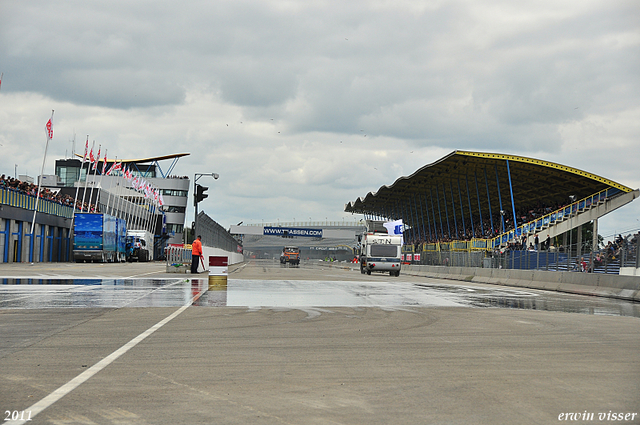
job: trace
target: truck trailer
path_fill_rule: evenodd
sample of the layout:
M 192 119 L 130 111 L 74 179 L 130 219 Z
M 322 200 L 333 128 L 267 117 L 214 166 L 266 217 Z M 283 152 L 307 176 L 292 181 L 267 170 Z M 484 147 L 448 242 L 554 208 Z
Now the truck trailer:
M 73 248 L 74 260 L 77 262 L 83 261 L 100 262 L 118 262 L 125 261 L 126 256 L 125 247 L 126 225 L 125 220 L 109 215 L 101 213 L 75 213 L 74 218 L 74 226 L 73 233 L 74 237 Z
M 401 268 L 401 259 L 402 235 L 390 235 L 386 233 L 367 232 L 360 236 L 361 248 L 361 252 L 359 258 L 361 273 L 370 275 L 373 272 L 388 272 L 392 276 L 399 276 Z

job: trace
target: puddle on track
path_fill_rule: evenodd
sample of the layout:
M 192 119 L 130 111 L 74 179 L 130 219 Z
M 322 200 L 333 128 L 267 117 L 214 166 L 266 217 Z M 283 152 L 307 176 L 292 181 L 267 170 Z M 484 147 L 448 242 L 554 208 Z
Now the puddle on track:
M 573 313 L 640 317 L 640 303 L 605 298 L 549 292 L 532 291 L 503 287 L 493 288 L 459 285 L 413 283 L 398 281 L 372 281 L 244 280 L 228 279 L 227 287 L 214 287 L 208 290 L 208 279 L 130 279 L 0 278 L 0 309 L 156 307 L 177 307 L 193 302 L 193 306 L 210 307 L 226 306 L 256 308 L 363 307 L 400 308 L 405 307 L 439 307 L 504 308 L 568 312 Z

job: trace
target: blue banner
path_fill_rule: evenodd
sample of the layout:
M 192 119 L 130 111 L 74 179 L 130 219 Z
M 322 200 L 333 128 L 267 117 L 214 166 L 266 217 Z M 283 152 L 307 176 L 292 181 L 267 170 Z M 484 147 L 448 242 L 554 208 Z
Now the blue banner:
M 285 237 L 308 237 L 321 238 L 323 237 L 323 233 L 322 229 L 310 229 L 300 228 L 278 227 L 273 227 L 265 226 L 263 230 L 263 234 L 267 235 Z

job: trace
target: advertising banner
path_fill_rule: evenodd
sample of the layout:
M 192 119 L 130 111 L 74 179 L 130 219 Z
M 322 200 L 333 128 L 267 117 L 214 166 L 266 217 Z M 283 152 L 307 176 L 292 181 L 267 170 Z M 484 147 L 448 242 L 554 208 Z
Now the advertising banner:
M 273 227 L 265 226 L 263 232 L 264 235 L 274 236 L 289 237 L 306 237 L 321 238 L 323 237 L 323 233 L 322 229 L 313 229 L 281 227 Z

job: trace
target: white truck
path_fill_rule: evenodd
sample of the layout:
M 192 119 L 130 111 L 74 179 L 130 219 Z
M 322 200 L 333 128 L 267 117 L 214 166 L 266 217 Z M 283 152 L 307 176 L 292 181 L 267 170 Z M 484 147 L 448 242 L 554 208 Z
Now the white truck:
M 126 234 L 127 261 L 136 261 L 140 262 L 153 261 L 154 255 L 153 235 L 149 231 L 143 230 L 128 230 Z
M 385 233 L 367 232 L 360 237 L 361 251 L 359 259 L 361 273 L 370 275 L 372 271 L 377 272 L 388 272 L 392 276 L 399 276 L 401 267 L 401 257 L 402 235 L 390 235 Z

